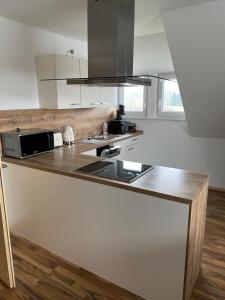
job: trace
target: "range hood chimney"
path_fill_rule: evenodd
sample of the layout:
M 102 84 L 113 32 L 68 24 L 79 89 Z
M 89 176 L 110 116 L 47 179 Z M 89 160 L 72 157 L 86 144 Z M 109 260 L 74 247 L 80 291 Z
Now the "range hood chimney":
M 135 8 L 135 0 L 101 0 L 97 1 L 93 0 L 88 0 L 88 67 L 89 77 L 110 77 L 133 76 L 133 64 L 134 42 L 134 30 Z
M 134 37 L 135 4 L 135 0 L 88 0 L 88 78 L 74 79 L 68 79 L 67 84 L 81 84 L 105 86 L 141 85 L 151 85 L 151 79 L 147 76 L 133 76 Z

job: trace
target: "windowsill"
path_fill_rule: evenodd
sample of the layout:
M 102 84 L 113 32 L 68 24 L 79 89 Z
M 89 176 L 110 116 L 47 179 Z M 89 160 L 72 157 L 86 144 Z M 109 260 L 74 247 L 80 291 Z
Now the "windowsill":
M 185 116 L 160 116 L 160 114 L 156 119 L 162 120 L 166 120 L 169 121 L 167 120 L 176 121 L 186 121 L 186 120 Z
M 135 116 L 130 115 L 128 116 L 124 116 L 124 119 L 148 119 L 147 116 L 137 116 L 133 115 Z
M 154 121 L 152 120 L 159 121 L 181 121 L 185 122 L 186 120 L 186 118 L 176 117 L 170 118 L 172 117 L 152 117 L 136 116 L 127 116 L 123 119 L 132 120 L 149 120 Z

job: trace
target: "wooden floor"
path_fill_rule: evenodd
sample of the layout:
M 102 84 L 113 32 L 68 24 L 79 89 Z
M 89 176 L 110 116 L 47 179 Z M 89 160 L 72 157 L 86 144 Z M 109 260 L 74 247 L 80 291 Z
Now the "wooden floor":
M 17 287 L 16 289 L 10 290 L 0 283 L 0 300 L 77 300 L 140 300 L 140 298 L 110 284 L 83 270 L 58 259 L 47 252 L 18 238 L 12 237 L 13 252 Z M 202 269 L 191 300 L 225 300 L 225 193 L 217 192 L 210 192 L 208 205 L 206 231 Z
M 191 299 L 192 300 L 225 300 L 225 193 L 219 192 L 214 192 L 210 191 L 208 201 L 207 217 L 206 226 L 206 231 L 204 247 L 202 266 L 200 275 Z

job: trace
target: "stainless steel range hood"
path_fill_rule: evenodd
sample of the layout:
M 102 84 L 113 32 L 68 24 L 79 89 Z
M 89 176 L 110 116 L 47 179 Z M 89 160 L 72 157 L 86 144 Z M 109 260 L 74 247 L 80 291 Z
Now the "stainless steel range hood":
M 134 41 L 135 0 L 88 0 L 88 78 L 65 78 L 68 85 L 76 85 L 112 86 L 117 87 L 132 85 L 138 85 L 151 86 L 152 78 L 158 78 L 157 76 L 149 75 L 143 75 L 133 76 Z
M 77 78 L 67 79 L 67 84 L 72 85 L 72 84 L 85 85 L 99 86 L 106 87 L 118 87 L 129 86 L 138 85 L 151 86 L 151 80 L 152 76 L 123 76 L 121 77 L 103 77 L 83 78 Z
M 88 78 L 67 79 L 67 84 L 81 84 L 103 86 L 146 85 L 151 85 L 151 81 L 150 77 L 142 76 L 133 76 L 134 35 L 135 5 L 135 0 L 88 0 Z

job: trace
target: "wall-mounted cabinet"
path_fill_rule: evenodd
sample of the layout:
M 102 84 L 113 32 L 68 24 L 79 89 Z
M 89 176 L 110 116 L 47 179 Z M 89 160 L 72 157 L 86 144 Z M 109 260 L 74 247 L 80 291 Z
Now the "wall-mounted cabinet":
M 101 105 L 113 106 L 117 106 L 118 104 L 118 88 L 112 87 L 100 87 L 100 101 Z
M 78 78 L 82 77 L 84 78 L 88 77 L 88 65 L 86 60 L 80 59 L 74 57 L 55 54 L 43 55 L 36 58 L 37 70 L 38 88 L 40 108 L 59 109 L 98 107 L 103 106 L 114 106 L 118 105 L 118 88 L 110 87 L 82 86 L 76 85 L 67 85 L 66 78 Z M 61 80 L 45 81 L 40 81 L 44 79 L 59 79 Z
M 117 106 L 118 104 L 118 89 L 113 87 L 98 87 L 86 86 L 82 86 L 81 89 L 81 97 L 82 107 L 86 108 L 89 107 L 112 106 Z
M 81 85 L 81 97 L 82 107 L 84 108 L 95 107 L 99 105 L 100 90 L 99 87 L 93 86 L 87 86 L 83 85 L 82 87 Z M 81 77 L 84 78 L 88 78 L 88 64 L 86 60 L 82 59 L 80 60 L 81 72 Z
M 117 106 L 118 104 L 118 88 L 112 87 L 106 87 L 86 86 L 82 86 L 81 89 L 81 97 L 82 107 L 88 107 L 109 106 Z M 86 60 L 81 60 L 81 77 L 86 78 L 88 77 L 88 64 Z
M 80 77 L 79 62 L 78 58 L 61 55 L 54 55 L 46 55 L 40 56 L 36 58 L 37 70 L 38 88 L 40 108 L 58 109 L 77 108 L 81 108 L 81 101 L 80 86 L 72 85 L 67 85 L 65 78 L 73 78 Z M 54 78 L 61 79 L 56 81 L 40 81 L 46 79 L 56 79 Z

